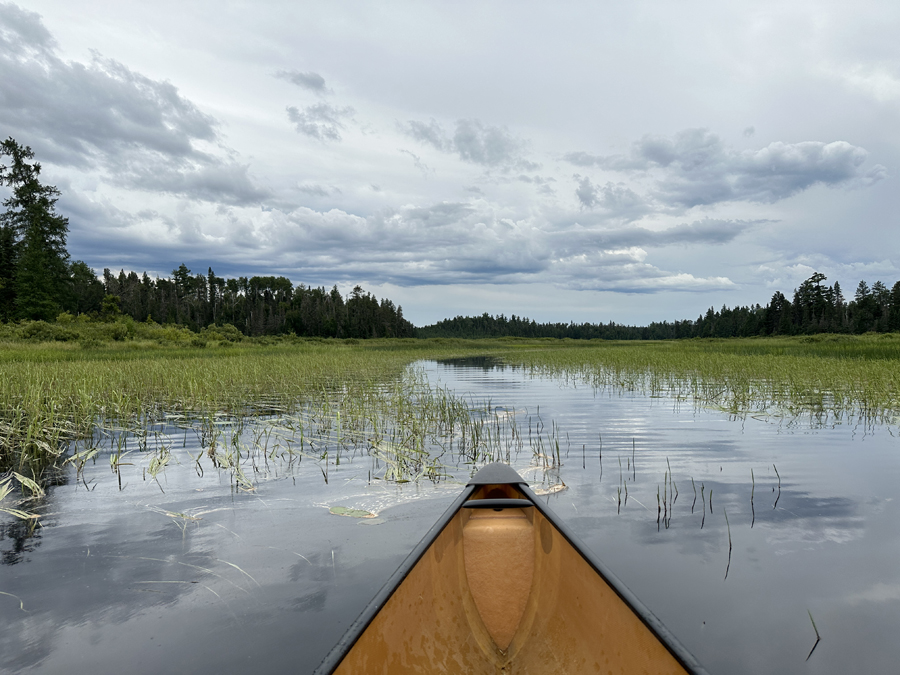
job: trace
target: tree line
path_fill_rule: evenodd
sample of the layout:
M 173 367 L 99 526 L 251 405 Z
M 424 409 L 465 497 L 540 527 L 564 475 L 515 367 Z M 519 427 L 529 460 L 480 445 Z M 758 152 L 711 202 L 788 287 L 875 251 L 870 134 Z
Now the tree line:
M 126 315 L 137 321 L 180 324 L 196 331 L 208 326 L 231 324 L 247 335 L 293 333 L 302 336 L 350 338 L 413 337 L 416 328 L 403 317 L 402 308 L 387 299 L 380 300 L 357 285 L 345 299 L 335 286 L 331 289 L 295 286 L 285 277 L 257 276 L 232 279 L 219 277 L 209 268 L 207 274 L 194 274 L 183 264 L 172 272 L 171 278 L 152 278 L 147 274 L 104 271 L 102 281 L 84 261 L 71 261 L 67 249 L 68 220 L 56 212 L 59 190 L 40 182 L 41 165 L 34 161 L 34 151 L 10 138 L 0 143 L 0 184 L 10 189 L 10 194 L 2 203 L 6 210 L 0 215 L 0 321 L 25 320 L 54 321 L 62 312 L 110 320 Z
M 40 182 L 41 167 L 30 148 L 10 138 L 0 143 L 0 184 L 11 190 L 2 203 L 6 210 L 0 214 L 0 321 L 35 320 L 53 321 L 62 312 L 110 321 L 126 315 L 136 321 L 176 324 L 198 331 L 208 326 L 230 324 L 249 336 L 286 333 L 312 337 L 361 338 L 398 337 L 453 337 L 457 338 L 512 337 L 634 340 L 810 334 L 823 332 L 850 333 L 900 331 L 900 280 L 890 289 L 879 280 L 870 285 L 861 280 L 852 299 L 846 301 L 839 283 L 824 285 L 826 277 L 817 271 L 796 289 L 791 300 L 777 291 L 767 305 L 712 308 L 695 320 L 653 322 L 647 326 L 632 326 L 614 323 L 538 323 L 523 317 L 485 314 L 477 317 L 460 316 L 417 329 L 403 317 L 402 307 L 387 299 L 380 300 L 357 285 L 345 298 L 336 288 L 295 286 L 286 277 L 264 276 L 222 278 L 209 267 L 206 274 L 195 274 L 182 263 L 168 279 L 105 269 L 101 280 L 84 261 L 71 261 L 67 251 L 68 219 L 56 212 L 59 190 Z
M 78 295 L 83 302 L 78 312 L 95 312 L 105 319 L 120 313 L 139 321 L 180 324 L 196 331 L 208 326 L 230 324 L 251 336 L 289 333 L 309 337 L 359 338 L 412 337 L 416 328 L 403 317 L 403 309 L 387 299 L 380 300 L 357 285 L 345 298 L 335 286 L 329 291 L 322 287 L 294 286 L 290 280 L 281 276 L 261 276 L 230 278 L 218 277 L 210 267 L 206 275 L 193 273 L 183 264 L 168 278 L 150 278 L 146 272 L 142 275 L 121 271 L 116 276 L 105 268 L 102 282 L 94 275 L 95 284 L 85 283 Z
M 796 289 L 790 301 L 782 292 L 775 292 L 767 305 L 710 308 L 695 320 L 653 322 L 646 326 L 632 326 L 614 323 L 538 323 L 523 317 L 485 314 L 475 317 L 459 316 L 417 329 L 417 337 L 439 337 L 470 338 L 505 337 L 637 340 L 657 340 L 714 337 L 738 337 L 832 333 L 888 332 L 900 330 L 900 280 L 890 289 L 879 280 L 870 285 L 860 280 L 853 298 L 846 301 L 838 281 L 831 286 L 823 285 L 827 278 L 817 271 Z

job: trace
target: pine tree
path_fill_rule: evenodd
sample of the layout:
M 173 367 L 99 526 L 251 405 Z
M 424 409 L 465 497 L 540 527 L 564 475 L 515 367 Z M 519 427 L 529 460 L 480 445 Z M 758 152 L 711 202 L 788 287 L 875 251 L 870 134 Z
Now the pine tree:
M 15 311 L 15 276 L 17 257 L 17 249 L 14 229 L 4 221 L 0 223 L 0 321 L 8 321 L 14 317 Z
M 3 201 L 6 210 L 0 217 L 0 225 L 3 229 L 0 246 L 4 246 L 12 237 L 14 250 L 12 282 L 14 314 L 21 318 L 53 320 L 68 300 L 70 285 L 66 241 L 69 221 L 55 212 L 55 206 L 60 193 L 55 187 L 42 185 L 39 180 L 41 168 L 39 163 L 29 163 L 35 156 L 29 146 L 21 147 L 12 137 L 0 143 L 0 157 L 9 157 L 9 166 L 0 165 L 0 183 L 13 189 L 12 195 Z M 4 277 L 3 302 L 9 302 L 10 297 L 5 288 L 7 281 Z M 8 267 L 7 254 L 4 250 L 2 264 Z

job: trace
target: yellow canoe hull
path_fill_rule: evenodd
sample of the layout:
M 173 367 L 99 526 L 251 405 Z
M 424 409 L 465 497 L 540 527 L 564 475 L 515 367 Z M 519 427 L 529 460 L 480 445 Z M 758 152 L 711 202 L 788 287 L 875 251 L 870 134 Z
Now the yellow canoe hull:
M 479 473 L 323 663 L 317 673 L 403 675 L 417 673 L 448 673 L 537 675 L 551 673 L 658 674 L 705 673 L 695 660 L 641 604 L 594 558 L 535 496 L 513 470 L 503 465 L 491 465 Z M 524 508 L 470 508 L 485 499 L 528 500 Z

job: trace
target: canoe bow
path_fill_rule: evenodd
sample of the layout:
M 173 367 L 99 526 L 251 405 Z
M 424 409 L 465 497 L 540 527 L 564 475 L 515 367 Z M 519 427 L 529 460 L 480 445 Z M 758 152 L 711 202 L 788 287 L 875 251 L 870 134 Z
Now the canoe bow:
M 481 469 L 409 555 L 315 671 L 317 675 L 356 673 L 471 673 L 528 675 L 591 672 L 707 675 L 705 670 L 662 624 L 533 492 L 513 468 L 496 462 Z

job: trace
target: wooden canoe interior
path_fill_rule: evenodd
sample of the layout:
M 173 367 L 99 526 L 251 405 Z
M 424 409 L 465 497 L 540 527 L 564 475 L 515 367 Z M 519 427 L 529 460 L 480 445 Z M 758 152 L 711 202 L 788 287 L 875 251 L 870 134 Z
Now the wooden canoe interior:
M 561 673 L 646 674 L 683 674 L 688 672 L 626 602 L 611 587 L 536 507 L 505 511 L 502 518 L 490 519 L 494 511 L 462 508 L 453 517 L 353 645 L 334 672 L 339 674 L 386 673 L 397 675 L 410 673 L 533 674 Z M 468 575 L 464 541 L 474 551 L 487 528 L 496 527 L 501 535 L 507 524 L 514 529 L 499 560 L 470 551 Z M 515 485 L 486 485 L 477 487 L 471 499 L 524 496 Z M 509 644 L 505 651 L 499 648 L 491 633 Z M 497 616 L 505 602 L 510 616 Z M 532 563 L 523 560 L 524 550 L 534 557 Z M 496 589 L 484 579 L 497 576 Z M 479 605 L 483 611 L 492 628 L 485 625 Z M 523 541 L 523 526 L 531 541 Z M 524 589 L 527 597 L 523 599 L 517 589 Z

